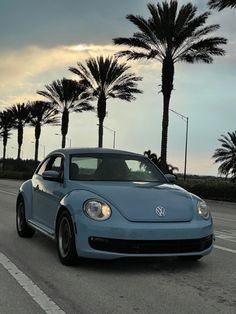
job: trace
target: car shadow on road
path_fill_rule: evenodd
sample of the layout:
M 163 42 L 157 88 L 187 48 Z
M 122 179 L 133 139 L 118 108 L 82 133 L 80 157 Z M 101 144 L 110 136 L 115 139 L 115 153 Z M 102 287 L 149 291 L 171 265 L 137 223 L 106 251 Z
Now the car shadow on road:
M 77 266 L 81 269 L 86 269 L 92 271 L 103 273 L 110 273 L 114 274 L 114 272 L 118 274 L 121 273 L 137 273 L 160 272 L 172 273 L 181 272 L 191 272 L 197 270 L 203 270 L 207 265 L 204 260 L 200 261 L 191 261 L 179 259 L 178 257 L 134 257 L 130 258 L 121 258 L 113 260 L 84 259 L 79 258 Z

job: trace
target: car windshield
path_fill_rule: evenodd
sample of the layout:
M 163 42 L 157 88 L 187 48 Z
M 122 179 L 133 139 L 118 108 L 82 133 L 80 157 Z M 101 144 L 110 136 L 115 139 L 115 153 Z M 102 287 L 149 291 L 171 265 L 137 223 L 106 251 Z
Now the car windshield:
M 122 155 L 114 154 L 96 154 L 91 155 L 72 155 L 70 159 L 70 180 L 95 181 L 120 181 L 155 182 L 167 182 L 164 176 L 155 165 L 151 162 L 145 157 L 139 156 Z

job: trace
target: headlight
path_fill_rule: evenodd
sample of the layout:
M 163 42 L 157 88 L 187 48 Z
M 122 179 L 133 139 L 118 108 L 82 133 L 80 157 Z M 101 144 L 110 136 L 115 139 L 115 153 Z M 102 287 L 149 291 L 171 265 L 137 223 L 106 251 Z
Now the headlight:
M 109 206 L 106 203 L 94 200 L 89 200 L 84 203 L 84 210 L 87 216 L 91 218 L 96 220 L 103 221 L 107 219 L 111 216 L 111 210 Z
M 197 205 L 197 209 L 198 213 L 202 218 L 207 219 L 209 218 L 210 214 L 207 204 L 206 205 L 205 201 L 201 200 L 202 201 L 199 201 Z

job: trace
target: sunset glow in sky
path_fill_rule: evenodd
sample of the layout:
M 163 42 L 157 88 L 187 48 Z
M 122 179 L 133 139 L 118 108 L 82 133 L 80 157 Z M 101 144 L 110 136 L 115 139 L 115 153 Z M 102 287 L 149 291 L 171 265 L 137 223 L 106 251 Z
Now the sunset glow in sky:
M 0 11 L 0 111 L 11 105 L 43 98 L 36 94 L 36 90 L 43 90 L 45 84 L 49 84 L 56 79 L 77 77 L 68 71 L 69 67 L 90 57 L 114 55 L 120 48 L 113 45 L 112 39 L 116 37 L 129 37 L 137 29 L 125 18 L 127 14 L 137 14 L 147 17 L 148 11 L 146 6 L 148 2 L 156 3 L 158 1 L 132 0 L 127 1 L 103 0 L 66 0 L 1 0 Z M 208 174 L 217 175 L 217 166 L 211 156 L 219 145 L 217 139 L 222 135 L 236 130 L 236 93 L 235 86 L 236 64 L 236 10 L 227 9 L 220 12 L 214 11 L 208 20 L 208 25 L 218 23 L 222 27 L 211 36 L 225 36 L 228 40 L 225 57 L 216 57 L 212 65 L 177 63 L 175 69 L 174 87 L 170 108 L 189 117 L 189 139 L 187 172 L 193 174 Z M 104 125 L 116 131 L 116 148 L 142 153 L 149 148 L 159 156 L 160 152 L 162 114 L 162 96 L 160 92 L 161 74 L 161 65 L 156 62 L 143 60 L 130 63 L 133 72 L 144 78 L 138 87 L 143 90 L 143 94 L 137 96 L 136 101 L 130 103 L 119 100 L 109 100 Z M 97 147 L 97 119 L 95 111 L 90 113 L 72 114 L 70 118 L 67 147 L 71 141 L 73 147 Z M 170 114 L 168 153 L 168 162 L 177 167 L 183 173 L 184 159 L 185 131 L 186 123 L 171 111 Z M 43 127 L 40 142 L 39 158 L 43 159 L 43 147 L 47 153 L 61 146 L 60 129 L 59 127 Z M 24 135 L 23 158 L 34 158 L 34 128 L 26 127 Z M 17 153 L 17 133 L 13 131 L 7 147 L 7 156 L 16 158 Z M 113 132 L 104 128 L 104 147 L 113 147 Z M 192 1 L 199 9 L 199 14 L 207 10 L 206 0 L 196 0 Z M 0 146 L 0 157 L 2 154 L 2 140 Z M 190 2 L 181 0 L 179 4 Z

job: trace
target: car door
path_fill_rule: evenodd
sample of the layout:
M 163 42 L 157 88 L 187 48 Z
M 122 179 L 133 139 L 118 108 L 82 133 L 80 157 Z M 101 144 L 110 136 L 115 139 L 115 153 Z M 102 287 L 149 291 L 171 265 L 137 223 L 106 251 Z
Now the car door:
M 35 223 L 39 224 L 41 228 L 50 233 L 54 233 L 54 228 L 57 211 L 60 201 L 63 196 L 63 182 L 51 181 L 43 178 L 43 172 L 48 170 L 52 170 L 56 171 L 60 173 L 60 177 L 63 181 L 64 171 L 64 156 L 56 154 L 50 157 L 45 161 L 34 176 L 32 181 L 33 185 L 33 219 Z

